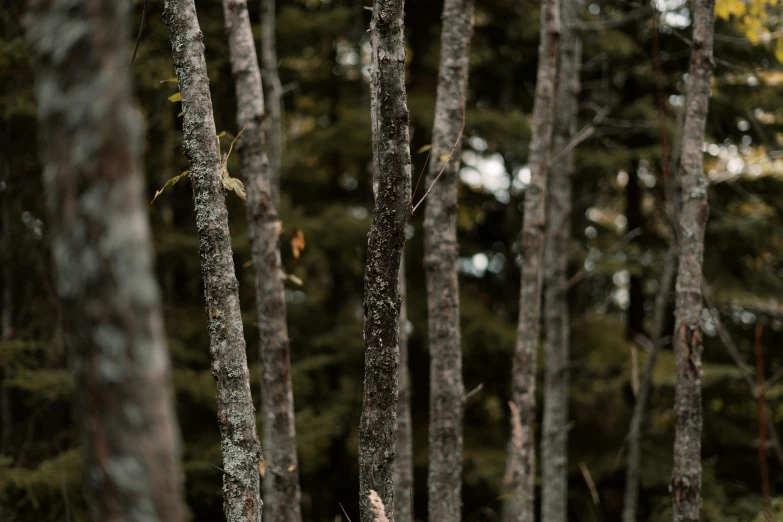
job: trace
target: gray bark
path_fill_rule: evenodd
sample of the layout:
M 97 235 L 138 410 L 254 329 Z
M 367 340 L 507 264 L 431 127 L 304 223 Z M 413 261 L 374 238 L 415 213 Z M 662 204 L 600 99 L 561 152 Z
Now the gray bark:
M 687 83 L 687 105 L 684 126 L 682 152 L 680 166 L 682 189 L 682 206 L 679 218 L 679 239 L 680 253 L 675 295 L 675 328 L 673 336 L 676 378 L 674 413 L 675 421 L 674 466 L 672 480 L 673 510 L 675 522 L 695 522 L 699 520 L 702 501 L 701 496 L 702 367 L 701 363 L 702 341 L 701 322 L 702 300 L 702 269 L 705 231 L 708 214 L 707 192 L 708 181 L 703 169 L 703 145 L 708 109 L 711 77 L 713 68 L 714 0 L 696 0 L 694 6 L 694 22 L 692 52 Z
M 566 150 L 576 133 L 579 96 L 580 90 L 581 34 L 577 26 L 582 5 L 581 0 L 564 0 L 561 4 L 561 31 L 559 45 L 559 59 L 553 137 L 553 154 L 557 159 L 551 166 L 548 198 L 544 277 L 545 286 L 544 317 L 546 336 L 546 367 L 543 400 L 542 455 L 542 519 L 548 522 L 566 522 L 568 513 L 568 434 L 570 323 L 567 285 L 568 247 L 571 237 L 572 183 L 571 179 L 574 169 L 574 152 Z
M 153 258 L 148 219 L 142 201 L 141 145 L 142 123 L 132 101 L 126 51 L 130 25 L 129 3 L 92 0 L 38 0 L 31 2 L 27 35 L 35 65 L 41 151 L 45 160 L 43 185 L 51 222 L 58 297 L 61 302 L 72 375 L 77 385 L 77 413 L 85 441 L 85 473 L 90 516 L 94 521 L 176 522 L 186 520 L 179 463 L 180 434 L 176 420 L 158 286 L 153 274 Z
M 224 190 L 221 179 L 215 127 L 201 33 L 193 0 L 165 0 L 163 17 L 171 39 L 175 68 L 182 97 L 184 142 L 185 153 L 190 163 L 190 178 L 192 183 L 209 325 L 211 366 L 218 393 L 218 417 L 223 457 L 224 509 L 227 522 L 260 522 L 262 505 L 259 489 L 259 469 L 260 447 L 256 432 L 255 411 L 251 395 L 237 281 L 234 267 Z
M 276 47 L 276 0 L 261 0 L 261 21 L 262 25 L 261 38 L 261 54 L 264 79 L 267 83 L 266 98 L 266 111 L 265 126 L 269 164 L 269 181 L 273 202 L 276 207 L 279 201 L 282 155 L 284 146 L 283 125 L 282 121 L 283 115 L 282 86 L 278 72 L 278 59 Z
M 460 522 L 461 508 L 464 400 L 459 307 L 459 290 L 456 264 L 458 256 L 457 230 L 458 178 L 462 146 L 460 142 L 467 92 L 470 51 L 475 6 L 473 0 L 446 0 L 443 6 L 440 61 L 432 139 L 431 161 L 426 183 L 431 189 L 426 202 L 424 225 L 424 264 L 427 288 L 428 332 L 430 359 L 430 396 L 428 493 L 428 519 L 432 522 Z
M 394 491 L 393 474 L 397 433 L 397 412 L 399 355 L 398 338 L 400 302 L 399 285 L 399 269 L 410 205 L 411 162 L 409 146 L 409 119 L 405 89 L 404 0 L 374 0 L 371 27 L 372 60 L 371 79 L 371 114 L 373 138 L 374 181 L 376 200 L 369 234 L 364 286 L 364 319 L 365 367 L 364 392 L 359 440 L 360 504 L 361 522 L 373 522 L 373 514 L 369 500 L 369 490 L 375 490 L 387 508 L 388 519 L 393 522 Z
M 265 520 L 269 522 L 301 522 L 300 493 L 289 348 L 284 282 L 280 276 L 282 272 L 278 231 L 278 219 L 272 196 L 269 165 L 267 161 L 263 128 L 264 114 L 264 101 L 261 77 L 246 0 L 223 0 L 224 12 L 237 100 L 237 124 L 244 133 L 238 144 L 247 197 L 248 234 L 255 273 L 255 286 L 262 367 L 261 385 L 262 389 L 263 443 L 267 463 L 264 481 Z
M 623 522 L 636 522 L 637 516 L 639 485 L 639 466 L 641 455 L 641 429 L 652 384 L 652 378 L 658 351 L 661 345 L 666 324 L 666 314 L 674 280 L 676 266 L 678 245 L 673 240 L 667 252 L 662 273 L 658 292 L 656 296 L 649 351 L 632 416 L 628 437 L 628 451 L 623 510 Z
M 400 354 L 399 371 L 399 389 L 397 409 L 398 425 L 394 479 L 395 491 L 394 496 L 395 502 L 394 511 L 397 515 L 398 520 L 406 522 L 412 520 L 413 484 L 413 452 L 411 408 L 411 388 L 408 358 L 408 341 L 406 328 L 407 318 L 406 289 L 404 257 L 404 253 L 400 264 L 399 281 L 401 300 L 401 305 L 399 323 L 399 350 Z
M 504 503 L 502 515 L 503 522 L 533 522 L 535 507 L 534 491 L 535 469 L 535 378 L 541 314 L 541 290 L 542 284 L 546 193 L 552 135 L 557 61 L 557 49 L 560 29 L 559 0 L 543 0 L 541 6 L 539 59 L 533 111 L 532 133 L 529 149 L 529 164 L 531 171 L 531 181 L 525 192 L 523 224 L 521 238 L 522 267 L 518 335 L 512 367 L 512 403 L 516 406 L 512 411 L 512 435 L 508 445 L 508 456 L 504 481 L 505 492 L 510 495 Z

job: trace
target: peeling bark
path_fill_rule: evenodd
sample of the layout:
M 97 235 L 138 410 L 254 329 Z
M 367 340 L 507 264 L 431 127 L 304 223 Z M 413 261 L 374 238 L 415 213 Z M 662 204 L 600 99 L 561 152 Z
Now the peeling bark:
M 673 241 L 666 255 L 663 271 L 661 275 L 659 289 L 656 295 L 650 346 L 631 421 L 628 437 L 628 451 L 623 510 L 623 522 L 636 522 L 638 505 L 639 481 L 639 466 L 641 455 L 641 429 L 652 384 L 652 378 L 658 351 L 661 345 L 666 321 L 669 299 L 674 281 L 678 247 Z
M 545 288 L 544 317 L 546 336 L 546 368 L 544 390 L 542 441 L 542 519 L 548 522 L 566 522 L 568 513 L 568 435 L 570 324 L 567 284 L 568 246 L 571 238 L 572 184 L 571 177 L 574 171 L 574 151 L 564 153 L 576 133 L 580 85 L 580 72 L 582 48 L 581 35 L 577 26 L 582 5 L 581 0 L 563 0 L 561 7 L 561 30 L 559 46 L 559 65 L 557 81 L 553 137 L 553 153 L 558 159 L 551 166 L 549 183 L 544 275 Z
M 88 0 L 36 0 L 31 3 L 27 35 L 34 61 L 42 155 L 45 159 L 44 190 L 51 221 L 56 278 L 70 356 L 69 364 L 77 389 L 77 404 L 85 445 L 86 482 L 90 515 L 95 521 L 177 522 L 186 520 L 179 463 L 180 439 L 170 381 L 170 363 L 165 341 L 158 284 L 153 275 L 153 258 L 148 219 L 142 201 L 141 147 L 142 121 L 133 105 L 126 51 L 130 24 L 129 3 Z
M 279 202 L 282 154 L 284 148 L 282 86 L 278 72 L 278 59 L 276 47 L 276 0 L 261 0 L 262 19 L 261 46 L 261 52 L 264 80 L 267 84 L 266 97 L 266 117 L 265 126 L 269 165 L 269 181 L 273 204 L 277 206 Z
M 502 522 L 533 522 L 535 507 L 534 491 L 535 471 L 535 378 L 541 314 L 541 284 L 543 276 L 543 261 L 546 193 L 552 136 L 558 42 L 560 29 L 559 0 L 542 0 L 541 10 L 539 58 L 533 112 L 532 131 L 528 161 L 531 171 L 531 181 L 525 192 L 523 224 L 521 238 L 522 268 L 518 335 L 512 367 L 512 402 L 515 406 L 511 419 L 512 428 L 517 425 L 518 437 L 513 435 L 508 445 L 508 456 L 503 490 L 510 495 L 503 505 Z
M 401 300 L 401 306 L 399 322 L 399 350 L 400 354 L 399 371 L 399 389 L 397 409 L 398 425 L 394 479 L 395 491 L 394 495 L 395 503 L 394 511 L 397 515 L 398 520 L 406 522 L 412 520 L 413 486 L 413 452 L 411 406 L 411 388 L 408 358 L 408 341 L 406 328 L 407 318 L 406 288 L 404 258 L 404 253 L 400 264 L 399 281 Z
M 260 522 L 262 504 L 259 492 L 259 469 L 260 447 L 256 432 L 255 411 L 252 401 L 236 275 L 233 260 L 224 191 L 221 179 L 215 127 L 201 33 L 193 0 L 165 0 L 163 18 L 171 39 L 175 70 L 179 81 L 184 115 L 184 151 L 190 163 L 190 178 L 192 183 L 209 325 L 211 366 L 218 393 L 218 418 L 223 456 L 224 508 L 227 522 Z
M 427 286 L 428 332 L 430 359 L 430 401 L 428 495 L 428 519 L 432 522 L 458 522 L 461 518 L 461 501 L 463 446 L 464 391 L 462 371 L 458 276 L 456 265 L 458 254 L 457 231 L 458 179 L 462 146 L 460 142 L 467 94 L 471 37 L 473 32 L 474 0 L 446 0 L 443 7 L 439 74 L 432 139 L 431 161 L 426 183 L 431 189 L 426 201 L 424 225 L 424 264 Z M 445 165 L 439 158 L 448 158 Z
M 262 413 L 264 421 L 263 443 L 267 463 L 264 481 L 265 521 L 270 522 L 301 522 L 301 499 L 294 418 L 294 410 L 284 283 L 280 276 L 282 270 L 279 246 L 278 219 L 272 196 L 269 164 L 267 160 L 263 128 L 264 114 L 264 101 L 261 77 L 246 0 L 223 0 L 224 12 L 237 100 L 237 127 L 245 129 L 238 146 L 247 196 L 248 233 L 255 272 L 255 286 L 262 367 Z
M 399 270 L 410 206 L 411 161 L 409 146 L 409 119 L 405 89 L 404 0 L 374 0 L 370 32 L 372 48 L 371 91 L 375 205 L 369 234 L 364 286 L 365 294 L 364 309 L 365 372 L 363 401 L 359 440 L 360 503 L 361 522 L 373 522 L 374 518 L 369 499 L 370 490 L 376 491 L 387 508 L 389 520 L 393 522 L 394 491 L 393 474 L 397 433 L 397 413 L 399 357 L 398 336 L 400 307 Z
M 708 215 L 707 191 L 708 181 L 703 169 L 703 145 L 708 109 L 711 77 L 713 69 L 714 0 L 696 0 L 694 6 L 694 22 L 692 52 L 687 83 L 687 106 L 684 125 L 682 152 L 680 167 L 682 187 L 682 207 L 679 222 L 679 237 L 680 255 L 675 294 L 676 298 L 675 327 L 673 337 L 676 377 L 674 413 L 675 421 L 674 466 L 672 480 L 674 522 L 695 522 L 699 520 L 702 502 L 701 495 L 702 368 L 701 363 L 702 341 L 701 322 L 702 300 L 702 269 L 705 231 Z

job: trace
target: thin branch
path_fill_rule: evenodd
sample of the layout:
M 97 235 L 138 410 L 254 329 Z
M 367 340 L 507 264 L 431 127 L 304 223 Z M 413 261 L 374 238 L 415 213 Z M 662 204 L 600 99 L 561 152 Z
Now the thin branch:
M 462 125 L 459 134 L 448 156 L 444 162 L 440 170 L 430 186 L 416 205 L 411 210 L 410 215 L 412 216 L 415 211 L 422 203 L 435 185 L 446 168 L 459 144 L 465 129 L 465 113 L 466 113 L 464 100 L 461 100 L 462 118 Z
M 464 396 L 464 402 L 466 402 L 473 396 L 477 394 L 481 391 L 483 390 L 483 383 L 481 383 Z
M 600 499 L 595 483 L 589 470 L 583 460 L 579 465 L 581 472 L 586 483 L 590 491 L 593 502 L 596 506 L 600 504 Z

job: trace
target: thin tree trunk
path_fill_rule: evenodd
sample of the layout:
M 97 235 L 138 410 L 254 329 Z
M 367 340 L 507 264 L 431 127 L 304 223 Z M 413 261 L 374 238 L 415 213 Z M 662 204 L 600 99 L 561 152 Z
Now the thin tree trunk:
M 85 443 L 87 487 L 90 515 L 94 521 L 177 522 L 186 518 L 179 461 L 180 434 L 176 420 L 158 286 L 153 274 L 153 258 L 148 219 L 142 201 L 141 122 L 132 101 L 127 50 L 130 24 L 129 3 L 91 0 L 37 0 L 32 2 L 27 36 L 34 60 L 46 200 L 50 215 L 58 293 L 61 300 L 73 379 L 78 386 L 77 401 Z
M 399 324 L 399 350 L 400 354 L 399 373 L 399 395 L 397 407 L 398 423 L 398 429 L 396 447 L 395 473 L 394 477 L 395 491 L 394 495 L 395 503 L 394 511 L 397 515 L 397 519 L 402 522 L 412 521 L 413 485 L 413 454 L 411 404 L 411 388 L 408 358 L 408 341 L 406 328 L 407 318 L 406 288 L 404 258 L 404 253 L 400 264 L 399 281 L 401 300 L 401 306 Z
M 255 271 L 257 308 L 262 366 L 262 413 L 264 421 L 263 446 L 267 456 L 267 465 L 264 480 L 265 519 L 269 522 L 301 522 L 300 493 L 288 335 L 286 320 L 286 306 L 279 245 L 277 213 L 272 202 L 269 165 L 267 161 L 263 128 L 264 112 L 263 90 L 246 0 L 223 0 L 224 12 L 237 99 L 237 121 L 239 128 L 244 128 L 244 135 L 238 143 L 243 177 L 246 181 L 248 232 Z
M 282 87 L 278 72 L 278 60 L 276 46 L 276 0 L 261 0 L 262 18 L 261 50 L 264 81 L 269 85 L 266 94 L 266 137 L 268 146 L 269 168 L 269 181 L 273 202 L 276 207 L 279 203 L 280 185 L 282 155 L 284 146 L 284 140 L 282 122 L 283 114 Z
M 702 501 L 701 494 L 702 369 L 701 364 L 702 341 L 701 322 L 702 300 L 702 268 L 705 232 L 708 213 L 707 193 L 708 180 L 703 170 L 703 155 L 702 148 L 708 111 L 710 81 L 713 69 L 714 0 L 696 0 L 694 6 L 694 23 L 692 53 L 687 82 L 687 106 L 684 127 L 681 164 L 682 204 L 679 225 L 679 240 L 680 252 L 676 291 L 675 328 L 673 338 L 675 357 L 676 381 L 674 412 L 675 423 L 674 464 L 672 482 L 674 522 L 695 522 L 699 520 Z
M 364 286 L 364 313 L 365 366 L 364 393 L 359 440 L 360 504 L 361 522 L 373 522 L 374 516 L 369 499 L 369 490 L 375 490 L 386 507 L 389 520 L 393 522 L 394 491 L 393 474 L 397 433 L 397 412 L 399 355 L 398 338 L 400 305 L 399 270 L 410 206 L 411 160 L 409 146 L 409 119 L 405 89 L 404 0 L 374 0 L 371 27 L 372 60 L 371 79 L 371 114 L 373 138 L 374 183 L 376 198 L 369 235 Z
M 542 262 L 544 245 L 546 192 L 552 136 L 558 42 L 560 29 L 559 0 L 543 0 L 541 6 L 539 59 L 533 111 L 532 132 L 528 161 L 531 172 L 531 181 L 525 192 L 523 224 L 521 238 L 522 267 L 518 335 L 512 367 L 512 407 L 511 418 L 512 433 L 508 446 L 508 456 L 503 488 L 510 495 L 504 503 L 502 517 L 503 522 L 533 522 L 535 507 L 534 491 L 535 471 L 535 419 L 536 407 L 535 386 L 536 364 L 541 314 L 541 291 L 543 272 Z
M 430 401 L 428 495 L 428 518 L 430 522 L 458 522 L 461 518 L 461 501 L 464 403 L 460 325 L 458 276 L 456 266 L 458 255 L 457 229 L 458 181 L 461 151 L 461 136 L 464 118 L 469 70 L 470 44 L 473 30 L 474 0 L 446 0 L 443 7 L 439 74 L 432 139 L 431 162 L 426 184 L 432 190 L 427 197 L 424 224 L 424 265 L 426 274 L 430 363 Z
M 252 401 L 236 275 L 232 256 L 231 239 L 217 147 L 217 140 L 201 33 L 193 0 L 165 0 L 163 17 L 171 39 L 175 70 L 179 81 L 184 115 L 184 149 L 190 164 L 190 177 L 192 183 L 209 325 L 211 368 L 217 384 L 218 398 L 218 418 L 223 456 L 224 508 L 227 522 L 260 522 L 262 505 L 259 489 L 259 469 L 260 447 L 256 432 L 255 408 Z
M 548 522 L 566 522 L 568 515 L 568 434 L 570 323 L 567 285 L 568 247 L 571 237 L 572 185 L 571 177 L 574 171 L 574 151 L 563 154 L 576 133 L 580 84 L 580 71 L 582 48 L 581 35 L 577 27 L 582 4 L 581 0 L 564 0 L 561 5 L 561 26 L 559 58 L 553 137 L 553 149 L 555 156 L 560 158 L 552 164 L 548 197 L 546 245 L 544 263 L 545 290 L 544 309 L 547 351 L 543 414 L 542 446 L 542 519 Z
M 630 425 L 628 437 L 628 451 L 623 510 L 623 522 L 636 522 L 637 518 L 639 483 L 639 466 L 641 455 L 641 429 L 650 392 L 652 388 L 652 376 L 655 366 L 658 350 L 661 346 L 666 322 L 669 300 L 672 290 L 676 267 L 678 247 L 674 238 L 666 254 L 658 292 L 655 301 L 655 305 L 649 350 Z

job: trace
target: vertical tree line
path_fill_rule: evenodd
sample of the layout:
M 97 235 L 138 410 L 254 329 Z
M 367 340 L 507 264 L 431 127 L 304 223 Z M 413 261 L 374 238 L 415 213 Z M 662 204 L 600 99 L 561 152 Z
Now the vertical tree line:
M 424 263 L 427 285 L 428 332 L 430 359 L 430 417 L 429 421 L 428 510 L 429 520 L 433 522 L 460 522 L 462 509 L 461 492 L 462 479 L 464 396 L 459 309 L 457 221 L 458 187 L 468 81 L 470 50 L 475 6 L 473 0 L 446 0 L 443 7 L 439 72 L 432 137 L 431 161 L 426 183 L 428 188 L 424 222 Z
M 140 162 L 142 123 L 133 103 L 128 71 L 129 3 L 123 2 L 41 0 L 30 3 L 27 36 L 34 61 L 40 133 L 40 149 L 44 162 L 45 201 L 51 218 L 57 290 L 62 309 L 70 371 L 78 389 L 76 415 L 84 439 L 86 484 L 91 518 L 97 521 L 184 522 L 186 518 L 180 467 L 180 437 L 170 385 L 170 363 L 164 335 L 159 288 L 153 274 L 153 259 L 148 218 L 141 200 L 143 179 Z
M 218 416 L 223 457 L 224 507 L 227 522 L 260 522 L 262 506 L 260 495 L 259 466 L 261 450 L 256 430 L 255 410 L 251 395 L 245 343 L 224 191 L 215 125 L 201 33 L 193 0 L 165 0 L 163 18 L 170 36 L 175 68 L 180 88 L 183 111 L 184 150 L 190 164 L 189 176 L 192 186 L 209 325 L 211 369 L 217 384 Z

